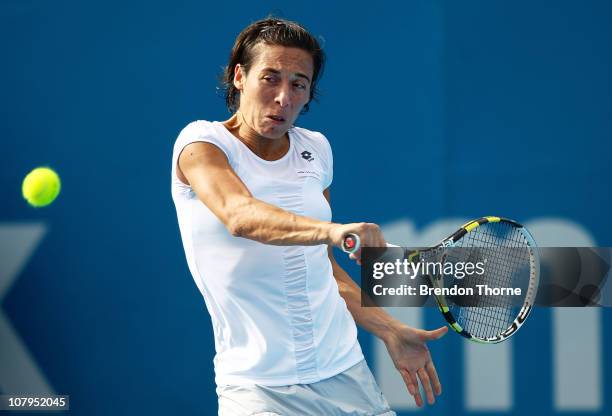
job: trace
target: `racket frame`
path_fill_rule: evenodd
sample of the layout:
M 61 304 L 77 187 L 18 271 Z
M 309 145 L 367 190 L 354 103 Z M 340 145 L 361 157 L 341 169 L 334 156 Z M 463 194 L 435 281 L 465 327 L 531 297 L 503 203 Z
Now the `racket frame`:
M 495 336 L 486 338 L 473 335 L 463 328 L 456 320 L 449 307 L 445 297 L 434 293 L 434 297 L 440 311 L 449 325 L 454 331 L 473 342 L 484 344 L 495 344 L 506 340 L 516 333 L 523 324 L 529 315 L 534 305 L 539 283 L 540 267 L 540 258 L 539 251 L 534 239 L 525 227 L 519 223 L 513 220 L 501 217 L 491 216 L 487 216 L 469 222 L 465 224 L 458 230 L 449 237 L 443 240 L 437 245 L 426 250 L 417 251 L 410 254 L 409 259 L 420 254 L 425 251 L 436 250 L 442 248 L 450 248 L 455 247 L 457 242 L 466 235 L 476 229 L 483 224 L 504 222 L 518 229 L 527 242 L 527 248 L 529 252 L 530 264 L 530 277 L 524 302 L 519 312 L 509 327 L 499 334 Z M 441 288 L 440 279 L 427 275 L 431 283 L 434 288 Z
M 472 335 L 459 324 L 452 313 L 444 296 L 433 294 L 440 311 L 449 325 L 454 331 L 473 342 L 484 344 L 492 344 L 502 342 L 514 335 L 523 324 L 529 315 L 535 303 L 540 275 L 540 254 L 534 239 L 525 227 L 516 221 L 506 218 L 494 216 L 486 216 L 469 222 L 460 227 L 457 231 L 434 246 L 423 250 L 415 250 L 405 254 L 407 259 L 412 262 L 425 252 L 447 248 L 455 247 L 457 242 L 466 235 L 484 224 L 504 222 L 518 229 L 526 240 L 530 259 L 530 277 L 524 302 L 519 312 L 509 327 L 496 336 L 484 338 Z M 349 254 L 358 251 L 361 247 L 361 242 L 358 235 L 350 233 L 346 235 L 341 249 Z M 433 287 L 441 289 L 440 279 L 427 275 Z M 399 247 L 389 243 L 388 247 Z

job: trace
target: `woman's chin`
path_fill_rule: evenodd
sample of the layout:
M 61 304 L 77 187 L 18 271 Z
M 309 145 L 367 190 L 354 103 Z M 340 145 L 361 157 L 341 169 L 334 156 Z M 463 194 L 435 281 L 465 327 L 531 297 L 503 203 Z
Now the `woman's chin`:
M 267 127 L 263 128 L 260 132 L 258 132 L 260 136 L 261 136 L 268 139 L 278 139 L 284 137 L 288 129 L 280 126 L 274 126 L 272 127 Z

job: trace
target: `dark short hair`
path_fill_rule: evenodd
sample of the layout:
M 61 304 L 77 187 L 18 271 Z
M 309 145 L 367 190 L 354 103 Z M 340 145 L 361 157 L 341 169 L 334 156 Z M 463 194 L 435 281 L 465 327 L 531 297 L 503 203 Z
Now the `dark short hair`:
M 232 114 L 239 108 L 239 90 L 233 85 L 235 68 L 238 63 L 248 72 L 254 59 L 254 47 L 261 43 L 302 49 L 310 54 L 313 60 L 313 76 L 311 82 L 309 102 L 317 97 L 317 82 L 322 73 L 325 60 L 325 55 L 317 39 L 300 24 L 280 18 L 269 17 L 250 24 L 237 37 L 229 57 L 228 63 L 224 70 L 221 82 L 225 93 L 226 106 Z M 309 111 L 308 102 L 303 108 L 302 113 Z

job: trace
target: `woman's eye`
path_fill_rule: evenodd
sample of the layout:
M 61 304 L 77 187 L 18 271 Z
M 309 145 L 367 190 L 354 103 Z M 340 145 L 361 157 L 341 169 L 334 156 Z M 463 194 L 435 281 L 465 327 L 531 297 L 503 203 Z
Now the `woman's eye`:
M 295 87 L 300 89 L 304 89 L 306 88 L 305 84 L 299 83 L 295 83 L 294 85 Z

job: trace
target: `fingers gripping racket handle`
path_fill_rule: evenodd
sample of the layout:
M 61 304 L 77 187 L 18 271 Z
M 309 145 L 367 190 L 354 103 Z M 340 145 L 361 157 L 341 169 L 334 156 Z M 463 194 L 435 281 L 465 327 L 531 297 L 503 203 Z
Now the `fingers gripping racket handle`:
M 350 254 L 354 253 L 358 251 L 361 245 L 361 241 L 359 235 L 352 233 L 348 233 L 344 238 L 342 245 L 342 250 L 347 253 Z

